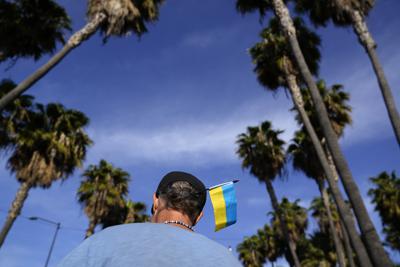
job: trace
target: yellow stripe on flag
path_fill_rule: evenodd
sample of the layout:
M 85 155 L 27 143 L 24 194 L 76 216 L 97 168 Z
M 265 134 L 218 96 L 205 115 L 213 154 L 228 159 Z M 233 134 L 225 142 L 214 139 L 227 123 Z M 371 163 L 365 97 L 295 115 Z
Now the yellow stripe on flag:
M 227 222 L 226 207 L 226 205 L 223 193 L 222 187 L 216 187 L 218 188 L 211 189 L 209 193 L 210 193 L 210 196 L 214 210 L 215 224 L 216 226 L 215 231 L 217 231 L 225 227 Z

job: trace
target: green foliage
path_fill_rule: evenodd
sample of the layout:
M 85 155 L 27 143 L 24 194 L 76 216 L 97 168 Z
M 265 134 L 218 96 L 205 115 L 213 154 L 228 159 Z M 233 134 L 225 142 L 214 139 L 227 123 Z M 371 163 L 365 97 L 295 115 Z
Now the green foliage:
M 323 225 L 323 230 L 315 231 L 310 235 L 306 233 L 308 222 L 306 209 L 298 204 L 299 200 L 291 202 L 284 198 L 280 204 L 280 209 L 285 215 L 285 219 L 288 223 L 288 227 L 291 235 L 295 238 L 296 251 L 302 266 L 313 267 L 321 267 L 319 266 L 334 267 L 337 263 L 337 258 L 333 242 L 329 232 L 324 212 L 324 207 L 321 200 L 316 198 L 309 209 L 313 211 L 312 216 L 318 221 L 319 225 Z M 280 258 L 284 256 L 289 264 L 294 264 L 288 249 L 286 239 L 283 234 L 279 225 L 279 218 L 275 212 L 271 212 L 271 218 L 270 225 L 266 224 L 263 228 L 258 230 L 256 234 L 246 238 L 238 245 L 237 250 L 239 254 L 239 258 L 242 262 L 244 266 L 263 266 L 268 262 L 275 262 Z M 339 221 L 337 212 L 334 216 L 336 221 Z
M 151 23 L 157 20 L 159 15 L 159 7 L 164 0 L 109 0 L 105 1 L 97 0 L 88 0 L 88 8 L 87 15 L 90 20 L 100 13 L 106 14 L 106 21 L 101 26 L 101 31 L 106 37 L 113 35 L 122 36 L 132 32 L 140 36 L 143 33 L 147 32 L 147 25 L 145 24 Z
M 269 21 L 268 27 L 261 32 L 260 36 L 262 40 L 261 42 L 255 44 L 249 51 L 255 66 L 254 71 L 257 75 L 258 80 L 260 84 L 273 91 L 281 87 L 288 87 L 284 70 L 286 67 L 290 73 L 298 77 L 299 72 L 296 67 L 289 43 L 288 43 L 284 34 L 281 30 L 278 19 L 274 18 Z M 319 49 L 320 43 L 320 38 L 313 32 L 308 29 L 303 21 L 299 18 L 295 18 L 294 21 L 300 46 L 303 52 L 306 56 L 306 61 L 312 73 L 317 75 L 318 73 L 320 57 L 321 57 Z M 288 67 L 283 64 L 283 60 L 286 60 Z
M 0 114 L 0 150 L 3 152 L 10 152 L 11 149 L 15 147 L 15 138 L 17 134 L 24 129 L 29 121 L 33 111 L 33 97 L 29 95 L 21 95 L 15 100 L 3 109 Z M 5 79 L 0 82 L 0 98 L 2 97 L 14 88 L 17 85 L 11 80 Z
M 248 127 L 247 132 L 239 135 L 237 141 L 238 146 L 237 153 L 242 160 L 242 167 L 250 169 L 250 173 L 259 179 L 259 181 L 263 182 L 268 179 L 272 180 L 277 176 L 282 176 L 284 173 L 284 166 L 286 161 L 283 146 L 286 143 L 278 136 L 284 131 L 277 130 L 273 130 L 270 121 L 266 121 L 256 127 Z
M 77 193 L 78 200 L 84 208 L 84 210 L 90 220 L 96 224 L 101 223 L 103 220 L 107 226 L 115 221 L 119 221 L 119 218 L 106 218 L 110 213 L 117 217 L 123 215 L 117 211 L 124 208 L 126 204 L 125 202 L 125 198 L 128 194 L 128 183 L 130 179 L 128 173 L 119 168 L 116 168 L 111 164 L 104 160 L 100 160 L 99 165 L 90 165 L 83 173 L 84 180 L 82 181 Z
M 308 226 L 307 210 L 299 205 L 299 199 L 291 203 L 287 198 L 283 198 L 279 206 L 279 210 L 284 216 L 288 229 L 289 233 L 295 242 L 305 237 L 305 233 Z M 284 235 L 281 230 L 279 216 L 277 216 L 276 212 L 271 212 L 272 218 L 271 222 L 273 226 L 274 232 L 278 235 L 280 239 L 284 240 L 285 239 Z
M 52 53 L 55 49 L 58 42 L 64 43 L 63 35 L 66 30 L 70 30 L 70 20 L 64 9 L 55 2 L 51 0 L 0 0 L 0 62 L 9 59 L 17 59 L 23 57 L 32 57 L 36 60 L 40 58 L 43 54 Z
M 243 265 L 247 267 L 262 267 L 266 261 L 265 250 L 263 246 L 263 242 L 260 237 L 256 236 L 258 235 L 254 235 L 250 237 L 245 237 L 244 241 L 237 246 L 237 250 L 239 254 L 239 258 Z
M 322 199 L 323 198 L 317 197 L 313 199 L 313 200 L 310 207 L 311 213 L 312 211 L 311 215 L 317 222 L 321 233 L 323 233 L 329 235 L 329 221 L 326 209 Z M 330 199 L 330 208 L 333 221 L 334 224 L 336 229 L 336 232 L 341 236 L 340 218 L 336 208 L 336 206 L 332 199 Z
M 149 217 L 146 213 L 146 205 L 141 202 L 134 202 L 130 200 L 126 201 L 124 199 L 124 203 L 122 206 L 118 205 L 115 205 L 110 208 L 106 216 L 101 220 L 102 228 L 104 228 L 116 225 L 130 223 L 136 223 L 145 222 L 149 221 Z
M 327 248 L 327 244 L 333 243 L 329 239 L 329 237 L 324 235 L 324 237 L 328 237 L 328 239 L 321 239 L 315 237 L 318 236 L 318 233 L 311 236 L 311 239 L 305 238 L 305 237 L 298 241 L 297 246 L 297 252 L 299 256 L 301 262 L 301 266 L 308 267 L 332 267 L 336 266 L 336 259 L 332 262 L 329 261 L 329 256 L 324 253 Z M 329 251 L 332 251 L 332 246 L 329 246 Z M 329 243 L 322 243 L 327 242 Z
M 236 10 L 242 14 L 250 13 L 258 11 L 260 15 L 260 19 L 261 19 L 265 16 L 267 12 L 272 10 L 273 9 L 271 0 L 237 0 L 236 5 Z
M 342 136 L 344 128 L 348 125 L 352 123 L 351 113 L 352 109 L 349 103 L 348 105 L 350 97 L 349 93 L 345 92 L 343 86 L 339 84 L 334 84 L 330 87 L 327 87 L 324 80 L 320 79 L 317 83 L 318 90 L 322 98 L 328 113 L 328 116 L 334 131 L 339 137 Z M 314 108 L 312 100 L 308 88 L 303 88 L 301 90 L 304 102 L 304 107 L 309 117 L 312 124 L 316 130 L 318 136 L 322 139 L 323 134 L 319 125 L 316 112 Z M 296 119 L 299 124 L 302 125 L 302 123 L 299 115 L 296 115 Z
M 89 120 L 82 112 L 71 109 L 67 109 L 60 104 L 52 104 L 45 105 L 36 104 L 35 108 L 18 127 L 18 130 L 14 134 L 11 130 L 10 140 L 12 148 L 10 157 L 7 165 L 11 172 L 15 173 L 17 178 L 21 182 L 28 182 L 34 187 L 39 186 L 47 189 L 55 179 L 65 179 L 72 174 L 75 168 L 81 166 L 86 154 L 87 147 L 92 143 L 90 139 L 83 129 L 87 126 Z
M 274 231 L 270 226 L 266 224 L 263 228 L 258 230 L 256 234 L 250 237 L 246 237 L 242 243 L 237 246 L 237 250 L 239 254 L 239 258 L 245 266 L 252 266 L 256 267 L 261 266 L 267 262 L 265 261 L 273 262 L 277 261 L 277 259 L 283 255 L 285 247 L 285 243 L 277 239 L 277 236 Z
M 295 3 L 295 8 L 297 12 L 307 14 L 315 26 L 321 26 L 326 27 L 328 22 L 331 21 L 337 26 L 350 26 L 352 23 L 348 10 L 357 10 L 361 12 L 366 17 L 374 5 L 375 0 L 345 0 L 341 1 L 333 0 L 322 0 L 318 1 L 310 0 L 293 0 Z
M 382 172 L 376 177 L 369 178 L 376 187 L 369 190 L 368 195 L 372 197 L 372 203 L 375 204 L 375 209 L 379 214 L 381 218 L 383 226 L 383 230 L 386 235 L 386 241 L 389 246 L 396 250 L 400 251 L 400 182 L 400 178 L 396 176 L 394 171 L 390 176 L 387 172 Z
M 306 176 L 317 180 L 321 180 L 324 176 L 324 172 L 320 163 L 313 145 L 309 137 L 304 128 L 295 132 L 292 141 L 287 150 L 288 155 L 290 155 L 292 160 L 293 167 L 295 170 L 302 171 Z
M 348 93 L 343 90 L 343 85 L 335 84 L 328 88 L 323 80 L 319 80 L 317 85 L 326 107 L 331 124 L 338 137 L 342 135 L 346 126 L 352 123 L 351 112 L 351 108 L 348 104 L 350 98 Z M 306 176 L 315 179 L 323 179 L 325 175 L 311 140 L 303 126 L 301 129 L 295 132 L 294 137 L 286 152 L 291 156 L 294 169 L 304 172 Z M 324 144 L 324 136 L 318 122 L 317 115 L 315 110 L 308 90 L 304 88 L 301 90 L 304 102 L 304 107 L 322 144 Z M 299 124 L 302 125 L 302 121 L 299 115 L 297 113 L 296 119 Z

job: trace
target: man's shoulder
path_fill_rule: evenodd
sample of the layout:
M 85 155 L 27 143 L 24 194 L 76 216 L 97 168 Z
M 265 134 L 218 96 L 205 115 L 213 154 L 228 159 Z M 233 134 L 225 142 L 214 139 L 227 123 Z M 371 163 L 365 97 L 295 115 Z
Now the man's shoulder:
M 76 262 L 77 259 L 81 260 L 79 265 L 88 267 L 97 266 L 176 266 L 180 265 L 189 266 L 214 266 L 218 263 L 219 266 L 239 266 L 237 261 L 228 250 L 228 249 L 202 235 L 171 226 L 162 224 L 142 223 L 122 225 L 107 228 L 84 241 L 83 243 L 66 257 L 62 262 L 68 262 L 68 258 L 72 259 Z M 68 267 L 74 265 L 68 264 L 61 264 L 60 267 Z

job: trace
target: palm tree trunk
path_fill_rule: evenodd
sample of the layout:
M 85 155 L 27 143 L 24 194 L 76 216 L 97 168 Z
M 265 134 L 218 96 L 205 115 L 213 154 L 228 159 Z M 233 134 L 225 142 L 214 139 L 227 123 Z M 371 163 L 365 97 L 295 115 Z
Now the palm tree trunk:
M 340 220 L 340 226 L 343 237 L 343 241 L 346 252 L 348 263 L 349 267 L 356 267 L 354 260 L 353 251 L 350 243 L 349 236 L 346 229 L 343 224 L 343 222 L 344 221 Z
M 347 257 L 349 266 L 351 267 L 355 267 L 353 252 L 350 243 L 349 236 L 345 227 L 344 226 L 343 222 L 340 218 L 340 226 L 343 237 L 343 244 L 344 242 Z M 324 145 L 325 153 L 326 153 L 329 165 L 333 173 L 336 183 L 339 179 L 339 175 L 334 164 L 332 157 L 327 147 L 325 146 Z
M 0 234 L 0 249 L 3 244 L 14 222 L 19 214 L 28 195 L 29 191 L 32 186 L 31 184 L 27 182 L 23 182 L 20 187 L 12 204 Z
M 344 250 L 342 244 L 340 240 L 334 224 L 331 210 L 330 205 L 329 196 L 324 184 L 323 180 L 322 180 L 317 181 L 317 182 L 325 208 L 328 218 L 329 226 L 331 234 L 333 239 L 336 252 L 338 259 L 339 266 L 344 267 L 346 267 Z
M 320 125 L 327 141 L 328 146 L 340 175 L 344 188 L 354 210 L 357 220 L 359 226 L 363 236 L 370 256 L 375 266 L 393 266 L 393 265 L 384 250 L 381 242 L 374 226 L 369 216 L 358 188 L 357 184 L 355 183 L 350 170 L 339 145 L 337 137 L 332 127 L 322 98 L 315 83 L 312 75 L 306 63 L 298 42 L 296 35 L 296 31 L 288 9 L 282 0 L 273 0 L 274 11 L 280 22 L 282 28 L 285 32 L 294 56 L 302 76 L 310 91 L 318 119 Z
M 345 224 L 358 259 L 359 259 L 363 266 L 372 266 L 365 247 L 361 240 L 354 223 L 350 208 L 345 204 L 344 200 L 335 180 L 335 177 L 327 159 L 325 152 L 320 142 L 304 108 L 304 102 L 295 76 L 291 75 L 290 74 L 287 68 L 287 64 L 284 62 L 284 70 L 289 89 L 291 93 L 292 99 L 295 106 L 300 115 L 301 119 L 308 134 L 311 140 L 325 174 L 340 215 Z
M 94 231 L 97 224 L 97 220 L 95 219 L 91 219 L 93 220 L 90 220 L 89 226 L 87 230 L 86 229 L 85 239 L 89 237 L 94 234 Z
M 370 33 L 364 18 L 360 12 L 356 10 L 353 10 L 349 12 L 351 16 L 354 30 L 357 35 L 360 42 L 364 47 L 369 57 L 378 80 L 379 85 L 385 104 L 396 138 L 399 145 L 400 145 L 400 116 L 398 111 L 396 107 L 395 101 L 389 84 L 387 80 L 383 69 L 381 65 L 375 49 L 376 45 Z
M 334 178 L 334 179 L 337 183 L 339 180 L 339 175 L 338 173 L 335 165 L 331 154 L 328 148 L 325 144 L 325 139 L 323 139 L 322 142 L 321 142 L 325 152 L 328 162 L 329 166 L 332 171 Z
M 99 13 L 88 23 L 80 30 L 71 36 L 70 38 L 60 51 L 56 53 L 53 57 L 32 74 L 24 80 L 16 87 L 0 99 L 0 111 L 2 110 L 10 103 L 27 90 L 32 86 L 52 69 L 67 55 L 75 48 L 80 45 L 83 41 L 87 39 L 94 33 L 95 33 L 101 24 L 106 18 L 106 15 L 103 13 Z
M 296 246 L 294 241 L 292 237 L 289 232 L 286 222 L 285 217 L 281 210 L 280 211 L 279 205 L 274 189 L 270 180 L 268 179 L 265 180 L 267 191 L 270 197 L 272 205 L 275 211 L 279 218 L 281 229 L 283 233 L 286 238 L 288 244 L 289 250 L 294 262 L 295 267 L 301 267 L 300 262 L 296 253 Z

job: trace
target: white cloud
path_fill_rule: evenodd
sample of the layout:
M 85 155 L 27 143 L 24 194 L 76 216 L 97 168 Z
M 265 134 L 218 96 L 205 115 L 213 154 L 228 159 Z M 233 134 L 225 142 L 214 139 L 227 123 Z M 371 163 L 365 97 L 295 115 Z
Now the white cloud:
M 91 129 L 90 134 L 95 142 L 95 144 L 90 153 L 90 159 L 97 160 L 108 155 L 117 155 L 118 159 L 124 162 L 139 162 L 168 163 L 184 162 L 185 164 L 196 165 L 212 164 L 224 162 L 231 162 L 237 159 L 235 152 L 236 147 L 235 142 L 238 134 L 245 132 L 247 126 L 254 126 L 267 119 L 273 121 L 273 128 L 286 130 L 281 137 L 288 141 L 296 127 L 293 117 L 286 108 L 274 104 L 266 107 L 264 100 L 255 100 L 250 103 L 246 103 L 229 113 L 216 115 L 212 117 L 194 119 L 189 117 L 186 121 L 177 122 L 169 126 L 155 127 L 148 129 L 137 129 L 132 126 L 114 126 L 107 128 L 99 128 Z

